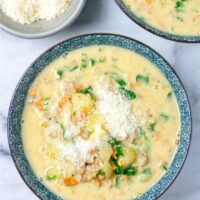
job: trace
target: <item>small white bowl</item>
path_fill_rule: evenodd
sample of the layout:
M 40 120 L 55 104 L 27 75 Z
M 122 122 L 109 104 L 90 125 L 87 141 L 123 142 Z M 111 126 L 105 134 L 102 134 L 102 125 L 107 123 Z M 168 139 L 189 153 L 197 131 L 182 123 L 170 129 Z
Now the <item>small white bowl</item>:
M 35 22 L 29 25 L 23 25 L 19 23 L 14 21 L 3 13 L 0 8 L 0 28 L 1 28 L 10 33 L 20 37 L 27 38 L 39 38 L 46 37 L 55 33 L 58 32 L 66 27 L 71 25 L 78 17 L 83 9 L 86 2 L 86 0 L 72 0 L 72 2 L 67 10 L 62 14 L 51 20 L 45 21 L 47 20 L 43 20 L 36 22 Z

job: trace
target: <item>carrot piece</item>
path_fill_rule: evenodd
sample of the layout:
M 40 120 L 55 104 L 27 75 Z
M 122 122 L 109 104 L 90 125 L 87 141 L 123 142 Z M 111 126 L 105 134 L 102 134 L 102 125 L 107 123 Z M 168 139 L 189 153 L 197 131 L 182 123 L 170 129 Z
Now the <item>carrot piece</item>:
M 79 183 L 75 178 L 71 177 L 67 177 L 63 179 L 63 182 L 65 186 L 71 186 L 75 185 Z
M 194 20 L 200 19 L 200 14 L 198 14 L 194 16 L 193 19 Z
M 87 107 L 83 107 L 81 108 L 81 112 L 84 116 L 88 111 Z
M 151 77 L 151 82 L 155 82 L 156 80 L 156 78 L 155 77 Z
M 137 142 L 140 146 L 142 144 L 142 140 L 140 139 L 138 139 Z
M 118 158 L 116 156 L 116 152 L 117 151 L 113 150 L 112 155 L 113 158 Z
M 33 89 L 29 89 L 28 94 L 29 96 L 34 97 L 36 96 L 36 91 Z
M 71 121 L 76 124 L 77 123 L 83 120 L 86 116 L 86 110 L 81 110 L 77 112 L 75 112 L 72 116 Z
M 39 98 L 35 101 L 35 106 L 40 110 L 42 110 L 42 98 L 41 97 Z
M 168 145 L 170 143 L 169 139 L 165 139 L 167 140 L 164 140 L 164 144 Z
M 137 87 L 141 87 L 141 83 L 140 82 L 136 82 L 135 85 Z
M 73 87 L 75 87 L 76 92 L 79 92 L 84 88 L 82 84 L 77 84 Z
M 60 106 L 62 107 L 65 103 L 69 102 L 69 97 L 66 95 L 62 97 L 59 103 Z
M 59 100 L 57 110 L 57 111 L 59 115 L 64 105 L 69 102 L 69 96 L 65 95 Z
M 155 134 L 155 140 L 158 141 L 159 140 L 161 136 L 161 132 L 160 131 L 156 131 Z

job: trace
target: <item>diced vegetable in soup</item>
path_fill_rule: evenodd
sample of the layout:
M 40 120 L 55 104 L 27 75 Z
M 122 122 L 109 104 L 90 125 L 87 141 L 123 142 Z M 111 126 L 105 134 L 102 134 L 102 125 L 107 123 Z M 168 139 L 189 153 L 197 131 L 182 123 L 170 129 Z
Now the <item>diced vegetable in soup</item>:
M 160 30 L 171 33 L 181 35 L 200 35 L 200 0 L 122 0 L 131 10 L 132 12 L 147 23 Z
M 120 48 L 109 46 L 93 46 L 72 51 L 68 54 L 57 59 L 44 69 L 35 80 L 29 90 L 23 115 L 22 131 L 23 135 L 23 140 L 26 156 L 38 178 L 53 192 L 64 199 L 75 200 L 107 200 L 129 200 L 133 197 L 139 196 L 146 192 L 151 186 L 155 184 L 168 169 L 175 153 L 177 144 L 179 127 L 179 113 L 175 96 L 169 83 L 157 68 L 148 60 L 133 52 Z

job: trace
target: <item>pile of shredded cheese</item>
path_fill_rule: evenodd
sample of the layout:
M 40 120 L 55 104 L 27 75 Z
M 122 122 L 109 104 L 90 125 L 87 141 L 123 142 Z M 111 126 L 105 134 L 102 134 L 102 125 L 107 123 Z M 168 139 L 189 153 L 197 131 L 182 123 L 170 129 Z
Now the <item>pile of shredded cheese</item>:
M 57 124 L 52 123 L 50 127 L 46 129 L 45 135 L 49 142 L 54 143 L 59 152 L 59 159 L 61 160 L 66 159 L 76 166 L 79 167 L 83 166 L 85 162 L 88 162 L 94 159 L 94 154 L 88 153 L 92 151 L 99 148 L 103 141 L 107 140 L 111 137 L 115 138 L 119 140 L 124 140 L 135 133 L 135 131 L 138 127 L 136 119 L 132 111 L 132 107 L 130 101 L 126 99 L 115 91 L 113 89 L 104 79 L 102 84 L 101 80 L 94 88 L 94 91 L 96 99 L 96 106 L 94 112 L 99 114 L 102 116 L 103 122 L 107 133 L 105 136 L 104 134 L 98 135 L 98 125 L 101 126 L 101 124 L 96 124 L 96 130 L 93 134 L 93 136 L 85 140 L 85 139 L 80 138 L 78 134 L 80 130 L 84 125 L 84 121 L 79 124 L 70 123 L 69 116 L 67 117 L 68 125 L 65 130 L 64 136 L 67 141 L 63 142 L 64 141 L 57 138 L 62 135 L 62 131 L 61 127 Z
M 96 146 L 96 144 L 95 144 L 90 141 L 88 141 L 78 138 L 72 143 L 73 142 L 63 143 L 59 143 L 59 141 L 56 145 L 60 152 L 60 158 L 61 160 L 65 159 L 69 160 L 76 166 L 82 166 L 87 162 L 91 161 L 93 158 L 94 157 L 89 154 L 90 151 L 95 150 Z
M 16 21 L 22 24 L 29 24 L 36 21 L 43 20 L 50 20 L 54 18 L 64 12 L 69 6 L 71 2 L 71 0 L 0 0 L 0 7 L 4 13 L 15 21 Z
M 105 82 L 97 86 L 95 91 L 98 98 L 97 105 L 98 112 L 101 114 L 106 123 L 106 126 L 109 132 L 112 137 L 117 139 L 122 140 L 126 139 L 129 135 L 134 134 L 134 132 L 136 128 L 136 119 L 132 112 L 130 102 L 115 92 L 114 93 L 110 87 L 109 89 L 109 84 L 107 87 Z M 104 87 L 101 86 L 104 85 Z

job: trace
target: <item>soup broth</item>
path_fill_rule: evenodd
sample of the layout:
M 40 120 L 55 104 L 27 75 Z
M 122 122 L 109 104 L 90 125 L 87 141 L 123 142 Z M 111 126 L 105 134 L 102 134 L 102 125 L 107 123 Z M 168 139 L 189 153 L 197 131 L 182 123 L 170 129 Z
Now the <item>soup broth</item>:
M 165 32 L 181 35 L 200 35 L 200 0 L 122 0 L 130 8 L 133 13 L 149 24 L 156 28 Z
M 179 123 L 179 113 L 175 96 L 169 83 L 159 70 L 149 61 L 138 54 L 121 48 L 109 46 L 93 46 L 75 50 L 66 55 L 60 57 L 51 63 L 36 78 L 29 90 L 23 115 L 22 132 L 25 153 L 30 164 L 37 177 L 55 194 L 66 200 L 112 200 L 127 200 L 142 195 L 162 177 L 170 165 L 176 150 L 176 143 L 178 139 Z

